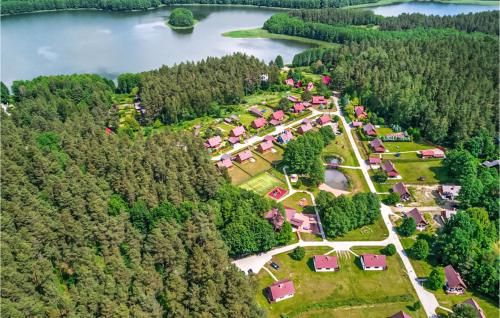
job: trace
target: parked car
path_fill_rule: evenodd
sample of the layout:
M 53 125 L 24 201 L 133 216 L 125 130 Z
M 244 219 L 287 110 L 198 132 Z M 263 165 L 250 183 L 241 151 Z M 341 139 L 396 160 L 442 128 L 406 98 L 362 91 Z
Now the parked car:
M 399 203 L 397 203 L 396 206 L 398 208 L 403 208 L 403 204 Z
M 270 265 L 273 269 L 278 270 L 280 267 L 277 263 L 273 262 L 272 261 Z

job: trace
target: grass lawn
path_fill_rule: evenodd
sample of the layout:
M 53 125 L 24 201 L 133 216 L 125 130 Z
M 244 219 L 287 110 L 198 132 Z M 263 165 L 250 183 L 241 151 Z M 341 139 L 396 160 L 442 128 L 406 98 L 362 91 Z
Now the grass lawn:
M 243 183 L 251 178 L 251 176 L 243 170 L 238 167 L 237 165 L 233 165 L 228 171 L 229 176 L 231 177 L 231 181 L 233 185 L 238 185 Z
M 252 121 L 256 119 L 257 117 L 254 116 L 249 113 L 244 113 L 239 115 L 241 123 L 246 127 L 250 126 Z
M 267 152 L 262 154 L 262 153 L 255 151 L 254 152 L 254 156 L 259 156 L 263 158 L 267 161 L 273 164 L 276 163 L 282 159 L 284 150 L 281 148 L 277 146 L 272 147 L 275 151 L 276 152 L 268 151 Z
M 253 159 L 256 161 L 252 162 L 248 159 L 246 162 L 239 164 L 238 162 L 238 166 L 246 172 L 252 176 L 255 176 L 260 174 L 270 169 L 271 169 L 271 164 L 267 161 L 260 157 L 254 154 Z
M 359 169 L 355 169 L 341 168 L 340 171 L 345 174 L 348 179 L 350 187 L 350 192 L 354 193 L 363 192 L 370 192 L 368 185 L 361 170 Z
M 258 287 L 257 301 L 267 312 L 269 317 L 279 317 L 282 312 L 291 317 L 316 317 L 320 312 L 325 317 L 351 317 L 342 315 L 342 312 L 350 312 L 349 308 L 356 308 L 369 307 L 373 305 L 377 308 L 390 308 L 391 312 L 368 310 L 370 317 L 385 317 L 400 310 L 404 310 L 416 318 L 426 317 L 422 309 L 416 312 L 410 311 L 407 307 L 413 305 L 417 298 L 400 259 L 397 255 L 388 257 L 388 271 L 364 271 L 360 269 L 357 258 L 350 253 L 343 253 L 339 255 L 340 271 L 319 273 L 314 272 L 311 256 L 318 254 L 323 254 L 331 250 L 328 248 L 306 248 L 306 257 L 301 261 L 292 260 L 287 253 L 277 255 L 271 259 L 282 267 L 277 271 L 272 269 L 274 275 L 279 279 L 288 278 L 294 282 L 296 293 L 294 297 L 274 304 L 269 304 L 262 291 L 273 282 L 269 274 L 263 270 L 257 275 Z M 358 248 L 357 251 L 370 252 L 379 252 L 381 247 L 372 249 Z M 360 317 L 368 317 L 365 310 L 365 316 L 359 311 Z
M 407 308 L 401 308 L 401 303 L 382 303 L 384 304 L 379 304 L 355 306 L 348 306 L 342 307 L 335 309 L 313 309 L 295 316 L 297 318 L 326 318 L 324 317 L 333 318 L 365 318 L 369 317 L 378 318 L 383 318 L 390 317 L 403 309 L 406 313 L 410 312 Z
M 253 191 L 261 195 L 265 195 L 276 186 L 279 186 L 285 189 L 287 189 L 286 185 L 279 179 L 267 172 L 266 172 L 250 179 L 244 183 L 240 184 L 240 187 L 249 190 Z
M 322 157 L 324 158 L 330 155 L 334 155 L 338 156 L 342 158 L 342 165 L 353 166 L 359 166 L 353 150 L 347 136 L 347 133 L 343 132 L 345 133 L 336 136 L 335 140 L 331 141 L 331 143 L 324 148 L 322 153 Z M 339 121 L 339 125 L 342 125 L 341 121 Z
M 278 34 L 271 33 L 261 28 L 254 28 L 256 29 L 251 29 L 237 30 L 226 32 L 221 35 L 232 38 L 268 38 L 275 39 L 288 40 L 295 41 L 316 46 L 328 47 L 335 46 L 335 44 L 328 42 L 317 40 L 293 36 Z
M 323 240 L 321 236 L 321 235 L 312 234 L 312 233 L 301 232 L 300 235 L 301 239 L 304 241 L 321 241 Z
M 305 207 L 300 207 L 298 203 L 300 199 L 304 198 L 306 199 L 308 204 L 311 204 L 311 196 L 306 193 L 301 192 L 297 192 L 292 195 L 283 201 L 282 200 L 283 205 L 292 208 L 296 209 L 299 212 L 303 212 L 304 208 Z
M 431 272 L 435 267 L 431 264 L 428 262 L 424 260 L 417 260 L 410 258 L 410 261 L 415 272 L 419 278 L 425 278 L 429 276 Z M 400 237 L 400 240 L 402 244 L 405 251 L 407 251 L 413 246 L 416 241 L 415 238 L 407 237 Z
M 427 149 L 432 149 L 437 148 L 433 145 L 423 143 L 409 142 L 384 142 L 385 147 L 391 152 L 415 151 Z
M 476 300 L 485 313 L 486 317 L 491 318 L 500 317 L 500 311 L 498 306 L 494 300 L 485 297 L 476 293 L 469 291 L 462 295 L 448 295 L 442 290 L 437 291 L 433 291 L 440 305 L 446 308 L 452 309 L 453 305 L 460 303 L 470 298 Z
M 394 160 L 393 163 L 395 164 L 396 168 L 402 177 L 402 181 L 406 183 L 415 184 L 428 184 L 447 183 L 452 181 L 448 175 L 445 169 L 442 165 L 442 160 L 436 159 L 432 159 L 430 160 L 407 161 L 405 160 Z M 425 178 L 423 181 L 418 180 L 421 176 Z
M 384 240 L 388 235 L 388 231 L 381 216 L 380 216 L 374 224 L 365 226 L 359 229 L 352 230 L 344 235 L 344 236 L 333 239 L 333 241 L 377 241 Z

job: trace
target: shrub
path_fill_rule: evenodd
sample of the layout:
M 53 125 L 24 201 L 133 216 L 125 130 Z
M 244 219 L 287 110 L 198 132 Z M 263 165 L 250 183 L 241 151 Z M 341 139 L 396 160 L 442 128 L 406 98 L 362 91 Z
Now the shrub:
M 388 205 L 394 205 L 400 201 L 400 195 L 396 192 L 392 192 L 385 198 L 384 202 Z
M 402 223 L 398 228 L 398 232 L 400 235 L 408 237 L 414 234 L 416 230 L 416 224 L 413 218 L 405 218 Z
M 382 183 L 386 181 L 387 180 L 387 176 L 383 171 L 377 170 L 379 171 L 376 171 L 373 177 L 374 180 L 378 183 Z
M 395 255 L 397 251 L 395 245 L 391 243 L 392 244 L 389 244 L 381 250 L 382 254 L 389 256 Z
M 290 257 L 293 259 L 298 261 L 302 260 L 305 256 L 305 250 L 304 248 L 299 246 L 300 247 L 295 248 L 290 254 Z
M 443 273 L 439 270 L 437 269 L 433 269 L 428 278 L 426 282 L 427 287 L 432 290 L 437 290 L 443 287 L 444 283 L 445 282 Z
M 415 244 L 411 247 L 410 252 L 410 256 L 415 259 L 419 260 L 426 259 L 429 253 L 429 246 L 427 241 L 422 239 L 418 239 Z

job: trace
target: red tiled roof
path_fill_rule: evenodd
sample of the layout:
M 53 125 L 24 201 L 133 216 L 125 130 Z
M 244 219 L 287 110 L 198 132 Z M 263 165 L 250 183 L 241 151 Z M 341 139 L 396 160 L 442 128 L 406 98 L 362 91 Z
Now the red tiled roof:
M 363 128 L 363 130 L 366 134 L 371 135 L 376 135 L 377 133 L 375 127 L 375 126 L 370 123 L 366 124 Z
M 353 121 L 352 123 L 353 127 L 360 127 L 364 124 L 362 122 L 358 121 Z
M 401 311 L 397 313 L 390 317 L 388 318 L 413 318 L 410 315 L 405 313 L 406 312 Z
M 237 159 L 241 162 L 248 159 L 252 158 L 253 156 L 252 152 L 250 150 L 246 150 L 237 154 Z
M 369 163 L 372 164 L 380 164 L 381 162 L 381 158 L 379 157 L 369 157 Z
M 335 269 L 339 268 L 338 262 L 336 256 L 319 255 L 315 255 L 314 257 L 313 255 L 313 260 L 315 268 L 320 269 L 330 269 L 334 268 Z
M 280 124 L 282 122 L 272 119 L 268 122 L 273 126 L 276 126 Z
M 284 223 L 284 218 L 283 216 L 277 208 L 273 208 L 265 214 L 264 218 L 268 220 L 273 226 L 275 230 L 280 230 Z
M 459 273 L 455 271 L 455 270 L 451 265 L 447 265 L 444 269 L 448 287 L 451 288 L 466 288 L 466 286 L 461 277 Z
M 217 162 L 217 166 L 220 168 L 229 168 L 233 166 L 233 164 L 230 158 L 226 158 Z
M 261 143 L 258 146 L 258 150 L 262 152 L 263 152 L 272 148 L 273 146 L 273 142 L 271 141 L 265 141 Z
M 269 291 L 269 296 L 272 301 L 283 297 L 288 295 L 292 295 L 295 293 L 295 289 L 292 281 L 291 281 L 287 279 L 273 283 L 271 286 L 268 287 Z
M 239 142 L 240 140 L 240 138 L 238 137 L 229 137 L 228 139 L 231 144 L 235 144 Z
M 267 135 L 262 139 L 266 141 L 271 141 L 271 142 L 275 141 L 275 137 L 271 135 Z
M 393 186 L 392 190 L 397 193 L 401 195 L 399 196 L 402 196 L 406 194 L 409 194 L 409 192 L 406 186 L 403 182 L 398 182 Z
M 305 109 L 302 103 L 296 103 L 293 108 L 294 112 L 300 112 L 304 110 Z
M 360 256 L 363 260 L 363 264 L 364 262 L 365 267 L 385 267 L 387 266 L 386 257 L 385 255 L 367 254 L 363 254 Z
M 472 306 L 476 311 L 479 316 L 479 318 L 486 318 L 486 316 L 483 311 L 479 305 L 474 299 L 470 298 L 462 303 L 463 304 L 467 304 Z
M 260 128 L 261 128 L 267 124 L 267 120 L 266 119 L 261 117 L 262 118 L 258 118 L 252 121 L 252 127 L 257 129 Z
M 284 114 L 283 110 L 279 110 L 277 111 L 272 113 L 271 115 L 271 119 L 275 120 L 279 120 L 278 121 L 283 119 L 284 115 Z
M 406 217 L 414 219 L 417 225 L 420 224 L 427 224 L 427 222 L 422 215 L 420 211 L 416 208 L 413 209 L 403 214 L 406 216 Z
M 331 77 L 329 76 L 323 76 L 322 79 L 323 84 L 328 85 L 329 85 L 330 81 L 331 81 Z
M 370 142 L 370 146 L 376 150 L 377 152 L 381 152 L 385 151 L 385 148 L 381 140 L 377 138 L 375 138 Z
M 327 103 L 327 100 L 323 97 L 325 96 L 312 96 L 312 104 L 323 104 Z
M 355 106 L 354 109 L 355 113 L 357 117 L 364 116 L 366 116 L 365 109 L 364 111 L 364 106 Z
M 294 85 L 294 81 L 293 78 L 289 78 L 285 80 L 285 84 L 288 85 L 292 86 Z
M 245 133 L 245 129 L 244 126 L 238 126 L 231 130 L 231 135 L 235 137 L 238 137 L 244 134 Z
M 288 221 L 290 222 L 294 217 L 297 212 L 295 209 L 285 206 L 284 205 L 287 222 Z
M 399 174 L 396 169 L 394 165 L 391 161 L 387 160 L 382 164 L 382 168 L 387 174 L 391 176 L 395 176 L 399 175 Z
M 213 137 L 208 139 L 206 144 L 207 144 L 208 147 L 215 147 L 219 146 L 222 141 L 221 137 L 219 136 L 215 136 Z
M 313 128 L 311 124 L 309 123 L 304 124 L 300 125 L 300 126 L 297 130 L 298 133 L 302 134 L 306 133 L 306 132 L 311 130 Z
M 327 114 L 326 114 L 322 115 L 322 116 L 318 118 L 318 123 L 322 124 L 323 125 L 330 122 L 331 120 L 330 116 Z
M 293 139 L 293 135 L 291 131 L 288 129 L 284 131 L 280 136 L 283 142 L 287 142 L 292 139 Z
M 290 221 L 289 219 L 290 224 L 296 227 L 300 227 L 304 222 L 304 220 L 296 219 L 298 218 L 293 217 Z

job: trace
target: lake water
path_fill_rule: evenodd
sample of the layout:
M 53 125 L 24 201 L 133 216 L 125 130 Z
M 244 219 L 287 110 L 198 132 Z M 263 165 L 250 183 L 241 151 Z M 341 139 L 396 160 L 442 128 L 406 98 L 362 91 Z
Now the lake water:
M 493 10 L 498 10 L 498 6 L 490 6 L 467 4 L 457 4 L 433 2 L 408 2 L 404 3 L 400 3 L 391 5 L 373 7 L 368 8 L 381 16 L 396 16 L 402 13 L 419 13 L 429 15 L 438 15 L 442 16 L 447 15 L 457 15 L 463 13 L 479 12 Z
M 276 10 L 246 7 L 189 6 L 199 21 L 193 30 L 175 31 L 164 25 L 165 18 L 170 14 L 171 8 L 165 8 L 144 12 L 115 13 L 92 11 L 76 11 L 52 12 L 6 17 L 2 17 L 1 38 L 2 49 L 1 60 L 1 79 L 8 84 L 17 79 L 29 79 L 41 75 L 81 73 L 96 73 L 112 78 L 123 72 L 139 72 L 154 69 L 164 64 L 170 65 L 184 61 L 192 60 L 196 61 L 211 56 L 221 56 L 236 52 L 244 52 L 255 56 L 268 62 L 280 54 L 290 63 L 294 55 L 310 46 L 292 41 L 264 39 L 235 39 L 223 37 L 221 33 L 237 29 L 260 27 Z
M 325 184 L 335 189 L 338 189 L 346 191 L 349 189 L 349 184 L 348 180 L 344 174 L 340 171 L 335 169 L 329 169 L 325 170 Z

